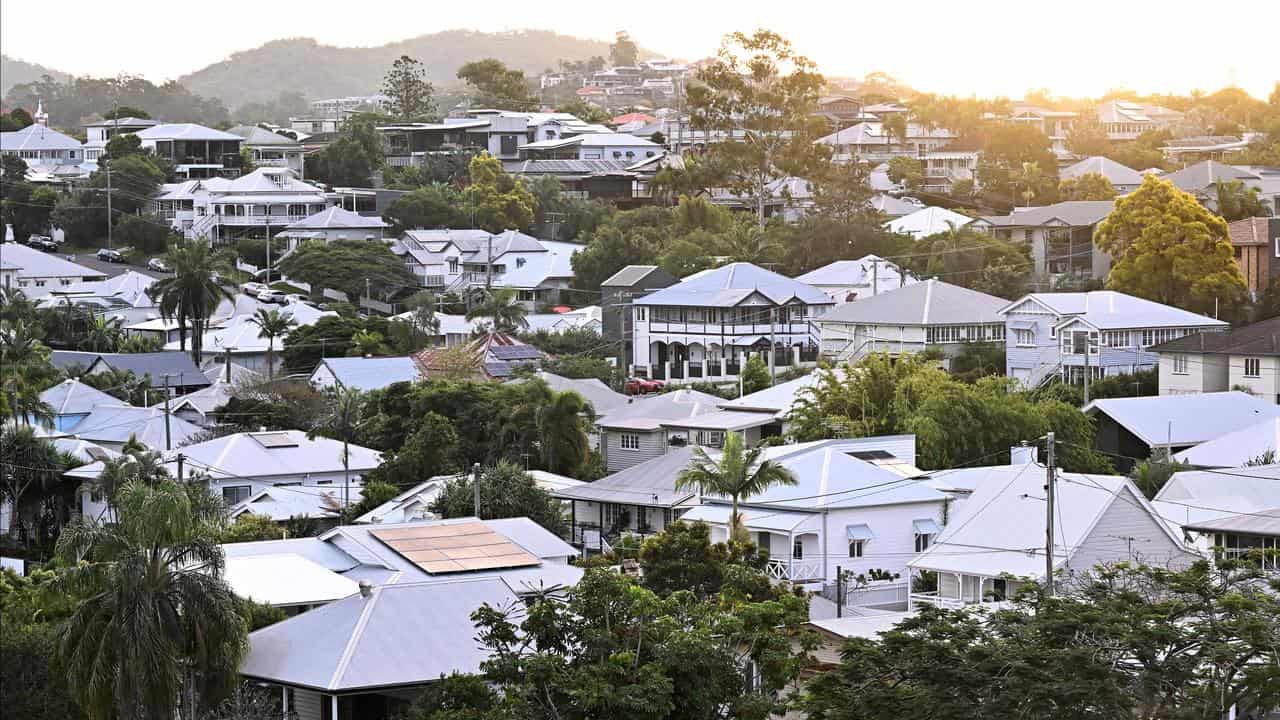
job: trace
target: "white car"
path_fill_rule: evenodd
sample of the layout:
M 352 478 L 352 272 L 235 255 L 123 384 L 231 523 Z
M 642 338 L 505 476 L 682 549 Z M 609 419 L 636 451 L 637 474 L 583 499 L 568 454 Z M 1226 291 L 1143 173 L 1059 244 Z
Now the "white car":
M 264 287 L 257 295 L 259 302 L 267 303 L 286 304 L 286 295 L 284 292 Z
M 296 293 L 292 293 L 285 296 L 285 300 L 286 304 L 304 304 L 308 303 L 308 298 L 304 295 Z
M 262 291 L 268 290 L 267 286 L 261 283 L 249 281 L 241 285 L 241 291 L 245 294 L 254 297 L 258 297 Z
M 158 272 L 169 272 L 169 269 L 166 263 L 160 258 L 151 258 L 147 263 L 148 269 Z

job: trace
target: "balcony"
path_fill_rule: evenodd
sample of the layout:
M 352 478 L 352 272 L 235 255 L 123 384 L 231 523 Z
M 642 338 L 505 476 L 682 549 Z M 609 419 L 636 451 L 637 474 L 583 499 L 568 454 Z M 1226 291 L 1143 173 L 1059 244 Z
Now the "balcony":
M 821 580 L 823 576 L 822 562 L 818 560 L 792 559 L 777 558 L 768 560 L 764 570 L 773 580 L 796 582 L 805 582 Z
M 936 590 L 931 592 L 909 593 L 909 606 L 914 607 L 920 605 L 928 605 L 942 609 L 953 610 L 964 607 L 967 603 L 957 598 L 947 597 L 943 597 Z
M 211 216 L 217 218 L 219 224 L 229 226 L 250 226 L 259 227 L 264 226 L 281 227 L 305 219 L 308 215 L 229 215 L 223 214 Z

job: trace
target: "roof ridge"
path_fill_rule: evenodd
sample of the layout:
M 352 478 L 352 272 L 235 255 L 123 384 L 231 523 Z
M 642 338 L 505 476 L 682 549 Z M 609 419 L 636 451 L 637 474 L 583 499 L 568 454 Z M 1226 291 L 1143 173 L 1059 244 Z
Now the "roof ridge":
M 368 623 L 370 617 L 381 596 L 381 588 L 375 588 L 361 610 L 361 615 L 356 624 L 346 645 L 327 687 L 332 688 L 336 687 L 348 668 L 357 646 Z

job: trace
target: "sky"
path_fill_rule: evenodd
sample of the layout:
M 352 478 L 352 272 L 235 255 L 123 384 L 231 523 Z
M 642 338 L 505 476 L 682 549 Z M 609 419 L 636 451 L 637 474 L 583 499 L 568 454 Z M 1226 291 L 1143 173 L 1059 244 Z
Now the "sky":
M 76 74 L 103 76 L 126 72 L 157 81 L 172 79 L 268 41 L 284 37 L 309 37 L 338 46 L 369 46 L 448 29 L 499 31 L 538 28 L 586 38 L 611 39 L 615 31 L 625 29 L 645 48 L 673 57 L 695 59 L 711 55 L 725 33 L 762 27 L 779 32 L 830 76 L 858 76 L 881 69 L 921 90 L 945 94 L 1020 97 L 1026 90 L 1044 88 L 1060 96 L 1092 96 L 1120 86 L 1144 93 L 1213 90 L 1233 83 L 1264 100 L 1280 77 L 1280 0 L 1237 0 L 1226 9 L 1187 0 L 1056 0 L 968 0 L 923 0 L 879 2 L 743 0 L 639 5 L 609 2 L 569 6 L 514 0 L 462 3 L 373 0 L 316 0 L 270 3 L 259 0 L 218 0 L 212 3 L 136 0 L 123 4 L 69 0 L 57 3 L 58 21 L 43 2 L 0 1 L 0 52 Z

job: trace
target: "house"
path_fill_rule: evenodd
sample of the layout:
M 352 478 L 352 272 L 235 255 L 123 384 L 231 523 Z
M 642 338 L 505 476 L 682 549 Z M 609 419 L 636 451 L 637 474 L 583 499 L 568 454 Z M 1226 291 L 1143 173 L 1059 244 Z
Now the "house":
M 1083 384 L 1086 371 L 1090 380 L 1112 375 L 1128 374 L 1157 366 L 1160 357 L 1152 348 L 1160 343 L 1196 332 L 1226 330 L 1227 323 L 1181 309 L 1114 291 L 1091 291 L 1068 293 L 1032 293 L 1003 306 L 998 312 L 1006 323 L 1006 375 L 1020 381 L 1024 387 L 1035 387 L 1055 376 L 1070 384 Z
M 912 573 L 925 582 L 932 578 L 935 590 L 912 592 L 908 598 L 912 607 L 927 604 L 947 608 L 1003 600 L 1011 596 L 1023 582 L 1044 580 L 1047 560 L 1051 562 L 1055 578 L 1067 583 L 1099 564 L 1124 561 L 1174 567 L 1187 565 L 1194 557 L 1184 549 L 1183 543 L 1131 481 L 1124 477 L 1060 472 L 1056 473 L 1052 558 L 1046 558 L 1045 469 L 1034 463 L 1006 467 L 981 484 L 925 551 L 906 562 Z
M 633 357 L 633 346 L 634 334 L 631 326 L 634 314 L 631 304 L 635 299 L 675 284 L 679 280 L 656 265 L 628 265 L 601 283 L 602 336 L 617 348 L 618 367 L 627 368 Z
M 1268 183 L 1264 187 L 1264 177 L 1262 173 L 1246 167 L 1229 165 L 1215 160 L 1206 160 L 1161 176 L 1178 188 L 1193 195 L 1207 208 L 1216 212 L 1218 208 L 1218 187 L 1231 182 L 1240 182 L 1245 188 L 1257 190 L 1259 199 L 1269 208 L 1280 208 L 1280 186 Z
M 933 235 L 955 231 L 973 222 L 973 218 L 944 208 L 936 207 L 926 207 L 909 214 L 887 221 L 884 226 L 892 232 L 909 235 L 917 240 Z
M 203 238 L 216 244 L 225 244 L 245 236 L 264 239 L 285 228 L 319 213 L 330 204 L 328 197 L 321 188 L 297 179 L 289 169 L 278 167 L 264 167 L 232 180 L 217 176 L 163 185 L 154 200 L 154 213 L 169 222 L 173 229 L 190 239 Z
M 111 319 L 117 319 L 126 324 L 131 324 L 155 317 L 159 312 L 158 303 L 147 291 L 157 279 L 130 269 L 123 273 L 103 280 L 82 281 L 56 288 L 38 302 L 44 308 L 64 308 L 73 305 L 96 315 L 101 315 Z
M 1053 110 L 1024 103 L 1016 103 L 1009 117 L 1010 122 L 1032 126 L 1039 130 L 1050 139 L 1052 150 L 1057 157 L 1064 158 L 1072 156 L 1067 145 L 1068 136 L 1079 114 L 1072 111 Z
M 908 475 L 914 468 L 914 436 L 906 435 L 840 440 L 830 440 L 766 448 L 762 456 L 790 470 L 798 484 L 774 487 L 739 500 L 743 523 L 761 549 L 771 557 L 765 569 L 773 578 L 798 583 L 830 583 L 841 570 L 860 575 L 876 570 L 906 577 L 908 559 L 928 548 L 945 523 L 947 496 Z M 712 541 L 727 541 L 732 508 L 728 498 L 700 495 L 700 503 L 683 514 L 681 520 L 707 522 L 712 528 Z
M 316 522 L 325 527 L 336 524 L 344 507 L 359 504 L 363 497 L 363 484 L 350 483 L 338 487 L 301 485 L 280 485 L 264 488 L 253 493 L 243 501 L 228 506 L 227 518 L 234 522 L 247 515 L 261 516 L 281 525 L 303 519 Z M 286 531 L 282 529 L 282 537 Z
M 430 507 L 449 480 L 453 479 L 457 476 L 442 475 L 433 477 L 406 490 L 354 520 L 354 524 L 395 524 L 438 519 L 436 515 L 430 511 Z
M 192 123 L 164 123 L 139 130 L 134 133 L 139 139 L 142 148 L 152 151 L 157 156 L 174 164 L 174 177 L 188 179 L 223 177 L 234 177 L 239 175 L 242 164 L 240 149 L 244 140 L 241 136 Z
M 562 190 L 566 198 L 607 200 L 622 209 L 643 205 L 654 200 L 651 185 L 656 174 L 665 167 L 683 167 L 683 161 L 677 156 L 658 153 L 651 156 L 645 155 L 637 159 L 528 159 L 503 162 L 504 169 L 508 174 L 522 177 L 528 182 L 534 182 L 541 178 L 552 177 L 561 182 Z
M 629 403 L 630 399 L 625 395 L 614 390 L 597 378 L 574 379 L 543 371 L 537 371 L 532 375 L 547 384 L 555 392 L 574 392 L 578 394 L 591 405 L 593 415 L 598 416 L 605 415 Z
M 208 386 L 212 383 L 195 364 L 188 353 L 174 350 L 143 353 L 95 353 L 92 362 L 87 366 L 86 373 L 91 375 L 111 370 L 134 373 L 139 378 L 148 377 L 152 386 L 160 392 L 167 387 L 172 394 L 190 393 Z
M 951 193 L 955 182 L 962 181 L 976 182 L 980 153 L 976 151 L 943 150 L 927 152 L 915 158 L 920 162 L 923 176 L 920 182 L 920 191 L 936 193 Z
M 1096 109 L 1096 118 L 1112 142 L 1135 141 L 1142 133 L 1155 130 L 1170 129 L 1182 119 L 1183 113 L 1159 106 L 1149 105 L 1129 101 L 1113 99 L 1101 103 Z
M 1249 292 L 1255 299 L 1266 291 L 1280 271 L 1280 218 L 1255 217 L 1238 220 L 1228 224 L 1228 239 L 1232 246 L 1235 260 L 1244 275 Z
M 1100 156 L 1092 156 L 1081 160 L 1061 170 L 1058 175 L 1061 180 L 1078 179 L 1087 174 L 1100 175 L 1107 179 L 1120 195 L 1127 194 L 1137 189 L 1142 184 L 1143 174 L 1106 157 Z
M 1280 465 L 1269 464 L 1225 470 L 1186 470 L 1174 473 L 1152 500 L 1153 505 L 1167 521 L 1187 534 L 1196 550 L 1207 557 L 1214 557 L 1217 547 L 1228 551 L 1260 546 L 1254 543 L 1256 536 L 1270 537 L 1275 508 L 1280 508 Z M 1215 536 L 1219 534 L 1238 536 L 1233 539 Z
M 595 422 L 599 435 L 599 446 L 604 457 L 605 465 L 609 471 L 617 471 L 632 467 L 667 452 L 672 446 L 663 423 L 681 420 L 706 413 L 715 412 L 722 398 L 689 389 L 681 389 L 649 397 L 631 398 L 627 403 L 601 415 Z
M 266 374 L 274 369 L 270 367 L 269 355 L 277 370 L 282 366 L 281 352 L 284 337 L 278 337 L 270 340 L 261 334 L 261 328 L 252 321 L 254 316 L 249 314 L 236 314 L 203 333 L 203 351 L 210 356 L 218 355 L 233 358 L 236 363 L 249 370 Z M 324 317 L 334 317 L 338 314 L 333 311 L 323 311 L 307 303 L 294 302 L 280 307 L 272 308 L 293 321 L 296 327 L 311 326 Z M 178 351 L 181 340 L 165 344 L 166 351 Z
M 710 188 L 709 199 L 715 204 L 740 212 L 757 213 L 757 203 L 762 203 L 765 218 L 778 218 L 789 224 L 799 223 L 815 207 L 815 198 L 812 184 L 806 179 L 794 176 L 785 176 L 767 182 L 763 188 L 762 199 L 727 188 Z
M 294 554 L 252 555 L 226 557 L 222 577 L 236 596 L 284 610 L 289 616 L 360 593 L 360 586 L 356 581 L 337 573 L 306 557 Z M 290 582 L 280 582 L 280 578 L 288 578 Z
M 318 388 L 328 388 L 332 387 L 353 388 L 363 391 L 377 390 L 398 382 L 415 382 L 421 377 L 413 358 L 409 356 L 398 357 L 344 357 L 322 358 L 310 376 L 309 383 Z
M 317 240 L 327 243 L 339 240 L 382 240 L 385 229 L 391 226 L 380 218 L 364 216 L 337 206 L 330 206 L 318 212 L 285 226 L 284 230 L 276 234 L 275 238 L 285 238 L 288 242 L 286 252 L 293 252 L 302 242 Z
M 489 332 L 465 345 L 448 348 L 430 348 L 420 351 L 412 356 L 422 378 L 468 378 L 501 381 L 509 379 L 519 367 L 537 367 L 545 358 L 544 352 L 505 333 Z
M 28 299 L 38 299 L 50 295 L 54 290 L 67 288 L 86 281 L 95 281 L 105 279 L 105 274 L 101 271 L 80 265 L 53 254 L 48 253 L 14 242 L 0 243 L 0 259 L 9 269 L 6 274 L 10 277 L 11 287 L 21 291 Z
M 277 167 L 286 168 L 301 176 L 304 172 L 304 151 L 300 142 L 270 130 L 253 125 L 238 125 L 227 130 L 228 133 L 239 136 L 243 139 L 241 146 L 249 151 L 250 158 L 257 167 Z
M 1095 420 L 1095 449 L 1109 456 L 1118 470 L 1127 471 L 1136 461 L 1160 454 L 1173 454 L 1272 417 L 1280 417 L 1280 407 L 1269 400 L 1261 400 L 1239 390 L 1189 395 L 1169 395 L 1095 400 L 1082 409 Z
M 467 110 L 467 117 L 450 117 L 439 123 L 401 123 L 377 127 L 384 138 L 386 150 L 385 163 L 392 166 L 422 165 L 429 154 L 461 150 L 484 151 L 501 161 L 521 159 L 524 146 L 540 142 L 551 142 L 586 134 L 612 134 L 607 127 L 584 122 L 569 113 L 521 112 L 489 109 Z
M 1242 559 L 1250 557 L 1252 553 L 1259 553 L 1257 561 L 1263 570 L 1275 573 L 1280 571 L 1280 506 L 1254 512 L 1227 514 L 1219 517 L 1183 524 L 1183 530 L 1190 534 L 1198 534 L 1205 539 L 1213 550 L 1213 557 L 1224 559 Z
M 646 459 L 590 483 L 550 491 L 551 496 L 569 505 L 570 542 L 584 549 L 607 552 L 611 538 L 615 540 L 625 531 L 642 535 L 659 532 L 696 504 L 696 490 L 675 488 L 675 478 L 693 459 L 693 447 L 684 446 L 651 455 Z
M 537 141 L 524 144 L 519 150 L 522 159 L 541 160 L 608 160 L 633 162 L 658 156 L 665 152 L 662 146 L 650 140 L 625 133 L 606 132 L 575 135 L 571 137 Z
M 1231 468 L 1268 463 L 1280 459 L 1280 417 L 1267 417 L 1254 423 L 1224 434 L 1177 453 L 1173 457 L 1178 462 L 1201 468 L 1221 467 Z
M 823 355 L 839 362 L 853 362 L 874 352 L 888 353 L 894 356 L 919 352 L 935 347 L 952 356 L 966 343 L 1000 342 L 1004 340 L 1005 326 L 997 311 L 1007 303 L 1003 299 L 934 279 L 930 279 L 839 306 L 819 319 Z
M 28 170 L 37 172 L 50 171 L 59 167 L 76 167 L 76 175 L 88 176 L 88 169 L 78 169 L 85 160 L 84 147 L 78 140 L 39 123 L 35 123 L 16 131 L 0 133 L 0 154 L 18 157 L 26 163 Z
M 896 187 L 887 180 L 887 172 L 873 171 L 870 176 L 873 187 L 878 192 L 868 202 L 869 208 L 891 218 L 899 217 L 916 212 L 924 207 L 923 204 L 895 197 L 886 193 Z
M 208 387 L 175 397 L 168 401 L 169 411 L 172 415 L 204 428 L 208 428 L 218 424 L 217 409 L 226 405 L 243 385 L 233 381 L 227 381 L 215 373 L 215 379 Z M 165 401 L 161 401 L 152 406 L 161 409 L 165 408 Z M 266 377 L 257 373 L 252 373 L 260 378 Z
M 656 378 L 677 381 L 705 379 L 736 379 L 749 354 L 762 356 L 771 368 L 816 362 L 819 335 L 816 320 L 835 304 L 825 292 L 749 263 L 738 262 L 692 274 L 679 283 L 633 300 L 633 368 Z
M 1229 155 L 1249 148 L 1250 141 L 1234 135 L 1203 135 L 1197 136 L 1174 138 L 1166 141 L 1160 150 L 1171 163 L 1184 165 L 1204 160 L 1222 160 Z
M 53 412 L 53 421 L 52 429 L 58 432 L 67 432 L 91 413 L 98 405 L 119 405 L 122 401 L 74 378 L 69 378 L 40 393 L 40 400 L 49 405 Z
M 1035 274 L 1056 277 L 1066 275 L 1083 279 L 1094 278 L 1105 278 L 1111 264 L 1111 258 L 1094 244 L 1094 235 L 1098 226 L 1114 210 L 1114 201 L 1065 201 L 1046 206 L 1017 208 L 1006 216 L 981 216 L 970 225 L 976 230 L 989 233 L 999 239 L 1029 245 Z
M 95 406 L 77 423 L 65 431 L 76 438 L 94 443 L 110 450 L 119 452 L 127 442 L 134 441 L 153 451 L 167 451 L 177 447 L 203 432 L 202 428 L 179 418 L 168 416 L 162 408 L 140 408 L 117 402 L 111 405 L 100 404 Z
M 17 291 L 18 279 L 19 266 L 12 262 L 6 259 L 0 258 L 0 287 L 7 291 Z
M 585 246 L 579 244 L 539 239 L 514 230 L 494 234 L 478 229 L 445 229 L 441 230 L 408 230 L 392 246 L 392 251 L 403 258 L 408 269 L 418 278 L 421 286 L 438 291 L 461 293 L 489 287 L 508 288 L 517 291 L 517 297 L 531 312 L 543 305 L 561 305 L 561 293 L 568 289 L 573 275 L 571 257 Z
M 160 125 L 160 121 L 147 118 L 125 117 L 98 121 L 84 124 L 87 139 L 84 145 L 84 159 L 95 164 L 104 152 L 107 144 L 112 137 L 125 134 L 134 134 L 142 130 Z
M 1159 344 L 1150 349 L 1159 355 L 1159 395 L 1173 395 L 1242 390 L 1268 402 L 1280 403 L 1280 318 L 1272 318 L 1243 327 L 1234 328 L 1223 332 L 1201 332 Z
M 839 304 L 873 296 L 900 287 L 918 282 L 916 278 L 896 264 L 875 255 L 867 255 L 857 260 L 838 260 L 795 277 L 797 281 L 816 288 L 824 292 Z
M 907 123 L 906 137 L 896 137 L 884 127 L 883 122 L 861 122 L 818 139 L 816 142 L 832 147 L 832 160 L 838 162 L 860 161 L 873 162 L 886 161 L 893 157 L 902 156 L 922 159 L 931 151 L 941 150 L 957 137 L 952 131 L 942 128 L 930 128 L 917 123 Z

